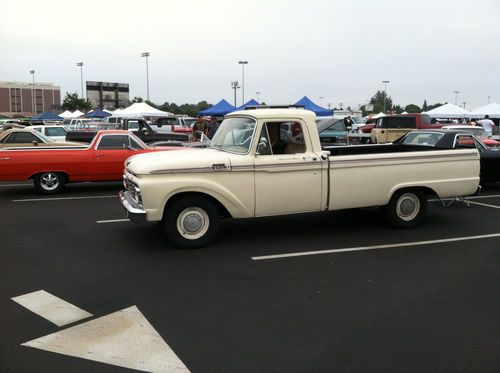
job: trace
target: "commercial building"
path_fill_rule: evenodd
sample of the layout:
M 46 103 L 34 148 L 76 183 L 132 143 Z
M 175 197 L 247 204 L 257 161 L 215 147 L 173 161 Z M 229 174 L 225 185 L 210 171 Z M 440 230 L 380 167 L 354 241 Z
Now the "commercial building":
M 36 83 L 12 82 L 0 81 L 0 115 L 9 116 L 30 116 L 45 112 L 52 112 L 59 113 L 61 106 L 61 100 L 60 87 L 50 83 Z
M 115 109 L 129 106 L 129 84 L 123 83 L 104 82 L 90 81 L 86 81 L 86 98 L 92 103 L 92 107 L 98 107 L 102 109 Z

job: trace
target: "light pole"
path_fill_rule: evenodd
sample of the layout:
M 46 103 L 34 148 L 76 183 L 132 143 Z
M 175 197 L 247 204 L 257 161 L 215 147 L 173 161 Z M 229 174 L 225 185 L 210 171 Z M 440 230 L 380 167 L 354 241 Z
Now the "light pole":
M 323 98 L 325 97 L 321 96 L 319 97 L 320 99 L 320 105 L 322 108 L 323 104 Z
M 387 84 L 391 82 L 387 80 L 385 80 L 381 82 L 384 84 L 384 100 L 383 111 L 385 115 L 386 109 L 386 104 L 387 92 L 386 94 L 387 90 Z
M 490 101 L 491 96 L 488 96 L 488 103 L 489 105 Z
M 237 63 L 242 65 L 242 106 L 245 102 L 244 93 L 245 93 L 244 86 L 244 68 L 247 63 L 248 65 L 248 61 L 240 61 Z
M 260 105 L 260 101 L 259 97 L 261 93 L 262 92 L 256 92 L 257 100 L 257 101 Z
M 237 107 L 237 96 L 236 92 L 240 87 L 238 81 L 231 81 L 231 86 L 234 91 L 234 106 Z
M 455 94 L 455 105 L 457 105 L 457 102 L 458 94 L 461 92 L 457 90 L 452 92 Z
M 32 76 L 32 111 L 35 116 L 36 114 L 36 100 L 34 92 L 35 76 L 35 70 L 30 70 L 29 72 Z
M 148 57 L 150 56 L 150 52 L 143 52 L 142 54 L 141 52 L 141 57 L 145 57 L 146 59 L 146 73 L 147 91 L 147 100 L 150 101 L 149 92 L 149 79 L 148 62 Z
M 84 99 L 84 95 L 83 82 L 83 67 L 84 63 L 83 62 L 79 62 L 75 65 L 78 67 L 80 67 L 81 77 L 81 95 L 82 99 Z

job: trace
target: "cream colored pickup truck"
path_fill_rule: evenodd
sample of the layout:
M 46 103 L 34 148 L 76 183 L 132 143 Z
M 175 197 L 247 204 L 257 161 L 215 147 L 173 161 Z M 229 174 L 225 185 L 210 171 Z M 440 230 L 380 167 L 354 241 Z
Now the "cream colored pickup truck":
M 472 195 L 479 189 L 479 153 L 474 149 L 430 150 L 413 146 L 388 144 L 329 147 L 321 148 L 313 112 L 300 109 L 270 109 L 241 110 L 227 115 L 213 139 L 209 148 L 170 152 L 155 152 L 133 156 L 125 162 L 124 184 L 126 189 L 120 192 L 120 200 L 132 222 L 162 221 L 168 238 L 176 247 L 193 248 L 205 246 L 216 238 L 222 218 L 246 218 L 354 208 L 382 206 L 389 221 L 394 227 L 413 227 L 422 221 L 426 211 L 428 194 L 442 198 Z

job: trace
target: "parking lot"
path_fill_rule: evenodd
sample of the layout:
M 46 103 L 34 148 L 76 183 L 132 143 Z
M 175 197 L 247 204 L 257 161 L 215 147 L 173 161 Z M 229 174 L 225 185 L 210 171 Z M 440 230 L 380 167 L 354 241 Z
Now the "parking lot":
M 208 248 L 184 251 L 169 247 L 159 224 L 134 225 L 126 220 L 116 195 L 121 183 L 83 183 L 68 185 L 66 193 L 52 197 L 38 195 L 29 183 L 0 183 L 1 262 L 0 313 L 1 327 L 0 364 L 2 372 L 118 372 L 127 369 L 214 372 L 455 371 L 498 372 L 500 351 L 500 184 L 485 186 L 481 195 L 470 198 L 470 207 L 460 200 L 445 208 L 440 201 L 431 201 L 425 224 L 413 230 L 390 230 L 376 208 L 224 222 L 218 240 Z M 41 290 L 92 314 L 60 326 L 11 299 Z M 139 317 L 143 334 L 134 334 L 128 314 Z M 59 342 L 39 338 L 61 332 Z M 140 346 L 161 346 L 157 352 Z

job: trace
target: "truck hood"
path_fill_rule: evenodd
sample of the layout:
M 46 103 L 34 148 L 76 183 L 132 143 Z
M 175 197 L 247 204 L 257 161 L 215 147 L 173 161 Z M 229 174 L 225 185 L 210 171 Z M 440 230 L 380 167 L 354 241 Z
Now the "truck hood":
M 125 165 L 128 171 L 136 175 L 153 174 L 160 174 L 178 172 L 209 172 L 216 169 L 221 170 L 231 167 L 230 154 L 212 149 L 193 149 L 191 150 L 165 151 L 160 151 L 141 154 L 130 157 L 126 160 Z

